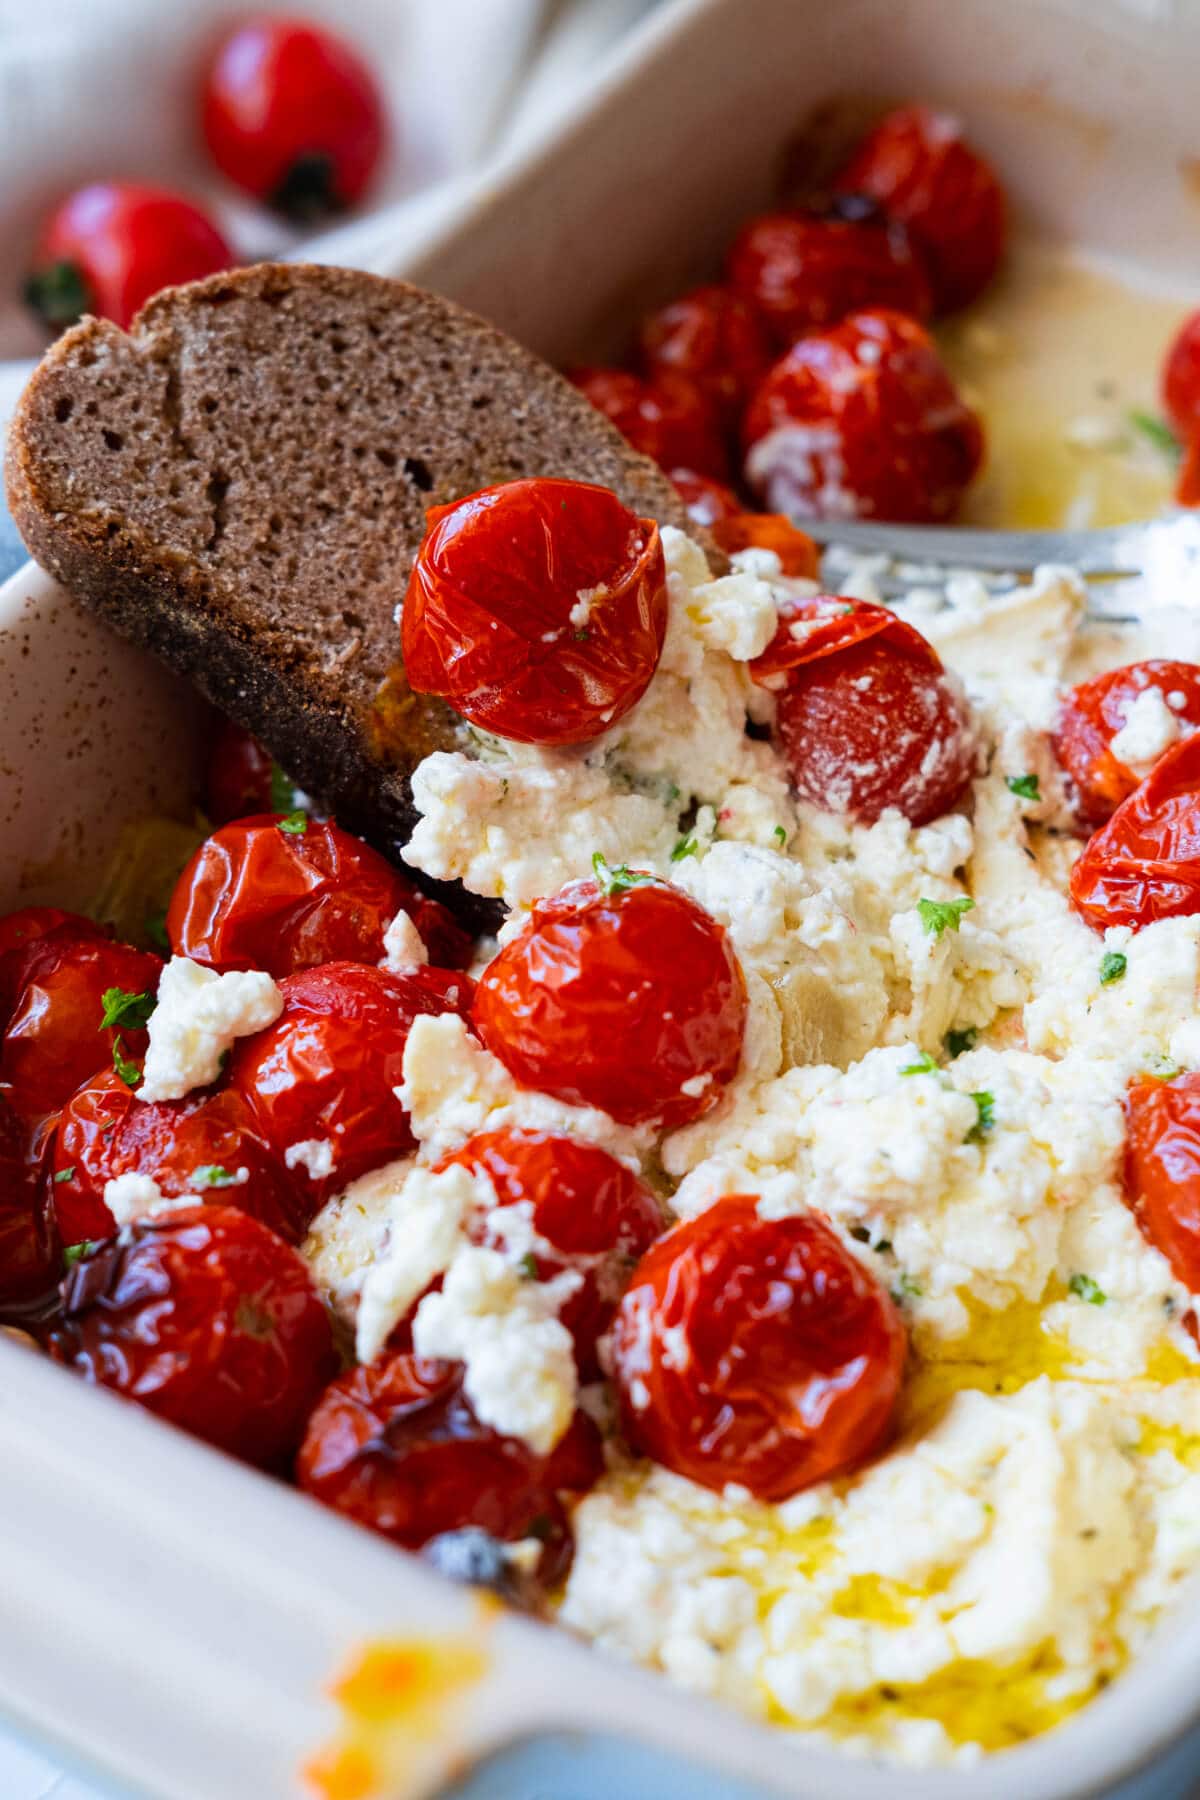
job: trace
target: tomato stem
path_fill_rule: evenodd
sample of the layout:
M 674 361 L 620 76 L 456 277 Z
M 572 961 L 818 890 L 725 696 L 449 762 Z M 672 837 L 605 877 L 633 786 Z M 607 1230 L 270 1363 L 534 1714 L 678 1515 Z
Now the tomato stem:
M 62 259 L 30 274 L 23 285 L 23 297 L 27 305 L 47 324 L 64 328 L 74 323 L 85 313 L 92 310 L 94 304 L 91 290 L 79 265 L 73 261 Z

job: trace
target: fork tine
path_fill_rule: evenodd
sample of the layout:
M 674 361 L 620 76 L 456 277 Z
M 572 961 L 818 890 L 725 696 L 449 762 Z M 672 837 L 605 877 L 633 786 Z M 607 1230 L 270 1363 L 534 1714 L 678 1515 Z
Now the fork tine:
M 1093 579 L 1136 574 L 1144 567 L 1149 526 L 1130 526 L 1081 531 L 1010 531 L 951 526 L 895 525 L 849 521 L 799 519 L 796 523 L 819 544 L 844 546 L 854 551 L 885 553 L 891 560 L 1024 574 L 1045 563 L 1062 563 Z

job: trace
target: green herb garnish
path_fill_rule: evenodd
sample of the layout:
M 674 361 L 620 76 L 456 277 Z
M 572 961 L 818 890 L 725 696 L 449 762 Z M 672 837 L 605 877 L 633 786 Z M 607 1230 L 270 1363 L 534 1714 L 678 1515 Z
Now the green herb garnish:
M 520 1260 L 519 1267 L 524 1279 L 537 1279 L 539 1274 L 536 1258 L 532 1252 L 527 1252 Z
M 1181 445 L 1168 424 L 1157 416 L 1140 409 L 1131 409 L 1127 415 L 1130 426 L 1142 435 L 1162 453 L 1173 461 L 1178 459 L 1181 453 Z
M 937 1072 L 939 1067 L 937 1061 L 928 1052 L 921 1052 L 918 1059 L 899 1070 L 902 1076 L 910 1076 Z
M 1006 784 L 1010 791 L 1016 796 L 1034 801 L 1040 800 L 1039 779 L 1036 774 L 1031 773 L 1014 777 L 1006 777 Z
M 786 830 L 782 825 L 777 825 L 773 831 L 773 836 L 778 845 L 782 848 L 786 847 L 788 835 Z
M 55 1173 L 52 1179 L 55 1184 L 61 1184 L 69 1181 L 74 1178 L 75 1170 L 75 1166 L 71 1165 Z
M 306 833 L 309 821 L 306 813 L 301 810 L 296 810 L 278 821 L 278 829 L 286 834 L 298 836 Z
M 114 1038 L 112 1057 L 114 1070 L 125 1084 L 132 1089 L 137 1087 L 143 1077 L 136 1063 L 125 1057 L 123 1039 L 118 1035 Z
M 990 1134 L 995 1124 L 994 1109 L 994 1096 L 988 1091 L 975 1091 L 969 1096 L 975 1103 L 977 1114 L 976 1122 L 966 1136 L 965 1143 L 982 1143 Z
M 911 1276 L 906 1271 L 899 1274 L 896 1293 L 900 1298 L 916 1298 L 921 1296 L 923 1292 L 921 1285 Z
M 1084 1273 L 1076 1273 L 1071 1276 L 1068 1284 L 1069 1290 L 1072 1294 L 1091 1305 L 1102 1305 L 1106 1303 L 1107 1296 L 1090 1276 Z
M 947 927 L 958 932 L 963 915 L 975 907 L 974 899 L 964 896 L 945 902 L 923 898 L 918 901 L 917 908 L 925 932 L 940 939 Z
M 171 948 L 166 929 L 166 909 L 147 915 L 143 923 L 144 935 L 154 948 L 165 956 L 170 955 Z
M 277 763 L 272 761 L 270 775 L 270 806 L 272 811 L 285 814 L 291 814 L 296 805 L 296 792 L 294 784 Z
M 207 1188 L 225 1187 L 236 1184 L 237 1176 L 221 1165 L 201 1165 L 195 1169 L 191 1178 L 193 1184 Z
M 678 840 L 671 852 L 671 861 L 675 863 L 689 857 L 695 857 L 698 852 L 698 844 L 695 836 L 688 836 Z
M 70 1269 L 97 1247 L 97 1241 L 85 1239 L 64 1248 L 63 1255 L 64 1268 Z
M 1100 968 L 1100 983 L 1105 986 L 1115 983 L 1125 975 L 1127 966 L 1127 957 L 1121 952 L 1106 952 L 1101 959 Z
M 156 998 L 148 992 L 135 992 L 112 986 L 102 993 L 103 1016 L 99 1030 L 111 1028 L 137 1030 L 145 1029 L 156 1004 Z
M 623 864 L 613 868 L 608 865 L 601 852 L 595 852 L 592 858 L 592 866 L 596 880 L 603 894 L 610 896 L 626 892 L 637 886 L 651 883 L 656 879 L 652 874 L 634 870 Z

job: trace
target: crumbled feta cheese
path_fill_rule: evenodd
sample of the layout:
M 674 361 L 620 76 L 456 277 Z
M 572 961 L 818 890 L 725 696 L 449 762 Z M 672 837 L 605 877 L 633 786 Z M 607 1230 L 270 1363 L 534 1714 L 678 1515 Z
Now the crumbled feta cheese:
M 1149 685 L 1136 694 L 1125 713 L 1122 727 L 1111 740 L 1110 748 L 1113 755 L 1141 778 L 1147 775 L 1165 751 L 1178 740 L 1181 733 L 1181 722 L 1158 687 Z
M 105 1181 L 104 1202 L 119 1229 L 137 1218 L 204 1203 L 202 1196 L 190 1192 L 173 1199 L 164 1196 L 157 1182 L 145 1173 L 129 1172 Z
M 384 935 L 384 956 L 380 965 L 394 972 L 428 964 L 428 951 L 415 924 L 407 912 L 400 910 L 391 921 Z
M 393 1328 L 409 1311 L 431 1282 L 449 1268 L 463 1241 L 463 1225 L 472 1207 L 478 1203 L 480 1183 L 488 1190 L 483 1209 L 496 1204 L 489 1184 L 459 1165 L 437 1173 L 419 1167 L 405 1169 L 403 1182 L 392 1191 L 386 1237 L 363 1282 L 357 1318 L 356 1351 L 360 1362 L 369 1363 L 377 1356 Z
M 257 971 L 236 971 L 220 974 L 177 955 L 168 962 L 161 977 L 155 1011 L 151 1014 L 143 1080 L 135 1091 L 139 1099 L 147 1102 L 176 1099 L 215 1080 L 235 1040 L 273 1024 L 283 1009 L 283 996 L 270 975 Z
M 290 1171 L 302 1167 L 311 1180 L 323 1180 L 333 1172 L 333 1147 L 330 1140 L 314 1138 L 293 1143 L 286 1148 L 284 1154 L 285 1165 Z

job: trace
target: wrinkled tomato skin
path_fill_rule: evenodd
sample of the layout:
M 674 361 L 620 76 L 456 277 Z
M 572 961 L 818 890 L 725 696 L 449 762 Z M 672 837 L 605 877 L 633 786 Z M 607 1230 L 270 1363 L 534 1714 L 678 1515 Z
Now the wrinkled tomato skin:
M 258 1467 L 281 1468 L 296 1450 L 313 1404 L 338 1367 L 329 1319 L 299 1253 L 248 1214 L 223 1205 L 203 1205 L 136 1221 L 82 1256 L 62 1284 L 63 1317 L 46 1339 L 51 1356 L 94 1384 L 111 1388 L 194 1435 Z
M 652 380 L 625 369 L 593 366 L 577 366 L 566 371 L 567 376 L 632 445 L 667 471 L 681 466 L 724 482 L 729 476 L 729 457 L 720 423 L 706 395 L 693 381 L 674 373 L 661 373 Z
M 27 1130 L 0 1091 L 0 1310 L 28 1306 L 49 1293 L 56 1279 L 58 1263 L 57 1247 L 38 1181 L 36 1162 L 31 1159 Z
M 938 818 L 962 799 L 974 771 L 975 753 L 966 707 L 931 645 L 915 629 L 881 606 L 830 595 L 788 602 L 771 645 L 749 665 L 752 680 L 777 695 L 776 728 L 797 793 L 813 805 L 872 824 L 887 807 L 896 807 L 915 825 Z
M 755 1196 L 725 1196 L 702 1214 L 673 1228 L 644 1257 L 618 1309 L 612 1338 L 614 1371 L 626 1433 L 634 1447 L 674 1472 L 718 1492 L 736 1482 L 762 1501 L 781 1502 L 801 1489 L 856 1467 L 881 1446 L 889 1430 L 902 1379 L 906 1350 L 906 1331 L 887 1293 L 816 1214 L 767 1221 L 759 1218 Z
M 840 193 L 868 195 L 905 228 L 929 270 L 936 308 L 940 314 L 964 307 L 990 283 L 1002 260 L 1008 231 L 1004 191 L 992 167 L 963 138 L 959 122 L 950 115 L 916 105 L 893 110 L 864 138 L 836 178 L 835 187 Z
M 780 560 L 782 574 L 789 578 L 815 579 L 819 573 L 820 554 L 815 542 L 782 514 L 757 513 L 740 510 L 729 516 L 719 518 L 710 525 L 711 534 L 721 549 L 730 555 L 749 549 L 771 550 Z
M 1186 319 L 1170 345 L 1163 365 L 1161 387 L 1163 405 L 1173 429 L 1182 442 L 1188 442 L 1200 432 L 1200 311 L 1196 311 Z
M 693 382 L 708 399 L 718 419 L 728 426 L 736 426 L 745 404 L 773 358 L 773 347 L 765 326 L 755 307 L 733 289 L 717 283 L 695 289 L 662 307 L 643 321 L 638 338 L 640 358 L 645 373 L 652 379 L 664 375 L 679 375 Z
M 961 400 L 929 337 L 919 324 L 897 313 L 878 310 L 854 313 L 830 330 L 803 338 L 774 366 L 749 407 L 743 427 L 746 481 L 752 490 L 764 496 L 770 509 L 794 517 L 862 517 L 898 522 L 931 522 L 951 516 L 983 460 L 983 434 L 978 418 Z
M 583 1494 L 599 1477 L 604 1466 L 599 1436 L 590 1420 L 578 1411 L 564 1438 L 548 1457 L 538 1457 L 520 1440 L 503 1437 L 479 1422 L 462 1391 L 462 1366 L 395 1353 L 342 1375 L 324 1392 L 310 1419 L 295 1467 L 298 1486 L 325 1504 L 406 1548 L 416 1549 L 441 1533 L 473 1525 L 502 1541 L 516 1541 L 535 1532 L 544 1540 L 539 1576 L 548 1585 L 565 1577 L 574 1550 L 563 1497 Z
M 1188 916 L 1200 912 L 1200 732 L 1178 742 L 1162 756 L 1152 771 L 1089 841 L 1070 873 L 1070 899 L 1078 914 L 1099 933 L 1116 924 L 1138 928 L 1162 918 Z
M 53 1142 L 48 1193 L 63 1244 L 110 1237 L 117 1227 L 103 1197 L 106 1181 L 133 1172 L 153 1178 L 165 1198 L 173 1199 L 189 1193 L 248 1212 L 290 1243 L 300 1242 L 315 1210 L 305 1177 L 286 1174 L 261 1135 L 244 1099 L 231 1089 L 193 1095 L 177 1101 L 143 1102 L 112 1069 L 93 1078 L 73 1096 L 61 1113 Z M 197 1170 L 223 1169 L 235 1179 L 226 1185 L 210 1185 Z
M 1175 1277 L 1193 1292 L 1200 1291 L 1200 1073 L 1185 1073 L 1166 1083 L 1147 1076 L 1130 1083 L 1125 1102 L 1127 1134 L 1124 1179 L 1125 1197 L 1146 1239 L 1165 1256 Z
M 904 231 L 886 222 L 863 222 L 796 211 L 752 218 L 735 240 L 727 260 L 730 283 L 768 322 L 779 348 L 785 349 L 805 334 L 835 325 L 848 314 L 872 307 L 889 308 L 924 322 L 931 312 L 930 282 Z
M 78 1087 L 102 1067 L 112 1066 L 114 1046 L 119 1037 L 123 1055 L 133 1061 L 144 1055 L 148 1037 L 144 1030 L 101 1029 L 104 991 L 115 986 L 134 993 L 156 993 L 163 965 L 160 957 L 103 936 L 93 927 L 68 923 L 55 927 L 13 954 L 16 960 L 0 976 L 0 982 L 9 982 L 15 997 L 0 1053 L 0 1078 L 16 1111 L 30 1124 L 60 1109 Z
M 330 1173 L 311 1181 L 312 1210 L 360 1175 L 410 1151 L 415 1146 L 410 1121 L 393 1090 L 402 1082 L 404 1052 L 412 1020 L 421 1015 L 468 1014 L 473 986 L 467 977 L 428 967 L 397 973 L 343 961 L 289 976 L 280 984 L 285 1007 L 274 1025 L 237 1043 L 229 1066 L 228 1084 L 244 1098 L 275 1158 L 286 1167 L 286 1150 L 298 1141 L 329 1141 L 332 1160 Z
M 591 484 L 538 477 L 499 485 L 427 513 L 427 529 L 413 566 L 402 616 L 402 644 L 407 680 L 416 691 L 437 694 L 478 727 L 508 739 L 552 746 L 587 741 L 604 733 L 642 697 L 659 662 L 668 616 L 665 564 L 658 527 L 630 512 L 610 490 Z
M 1166 696 L 1183 696 L 1184 705 L 1170 707 L 1182 724 L 1200 728 L 1200 665 L 1168 660 L 1151 660 L 1118 668 L 1074 687 L 1064 698 L 1051 739 L 1056 757 L 1067 776 L 1075 809 L 1082 822 L 1096 826 L 1109 818 L 1118 805 L 1132 793 L 1142 779 L 1111 752 L 1111 741 L 1123 726 L 1127 710 L 1138 694 L 1152 687 Z
M 528 1204 L 533 1229 L 557 1254 L 536 1256 L 538 1280 L 546 1281 L 569 1269 L 579 1272 L 583 1283 L 564 1303 L 558 1316 L 572 1333 L 581 1380 L 590 1381 L 600 1378 L 596 1344 L 611 1322 L 616 1303 L 634 1263 L 665 1228 L 662 1211 L 653 1194 L 633 1172 L 602 1149 L 583 1141 L 538 1131 L 501 1130 L 479 1134 L 444 1159 L 439 1167 L 461 1166 L 490 1180 L 500 1207 Z M 489 1234 L 481 1221 L 481 1230 L 470 1229 L 471 1238 L 490 1247 L 506 1248 L 503 1239 Z
M 716 521 L 737 515 L 741 509 L 741 502 L 736 493 L 727 485 L 689 469 L 674 468 L 669 471 L 671 482 L 684 501 L 690 519 L 697 524 L 710 528 Z
M 747 1009 L 746 981 L 723 928 L 687 896 L 663 882 L 648 881 L 608 896 L 593 881 L 579 881 L 534 904 L 529 922 L 493 959 L 478 983 L 473 1017 L 482 1041 L 519 1082 L 571 1103 L 599 1108 L 626 1125 L 654 1121 L 670 1129 L 698 1118 L 716 1103 L 740 1061 Z
M 221 718 L 216 725 L 209 744 L 204 779 L 204 813 L 213 826 L 218 827 L 250 815 L 267 813 L 273 810 L 273 764 L 271 756 L 253 735 L 227 718 Z
M 167 911 L 166 929 L 173 952 L 218 970 L 263 969 L 276 979 L 333 961 L 381 962 L 387 926 L 401 909 L 412 918 L 434 962 L 448 956 L 458 968 L 470 957 L 471 940 L 439 903 L 426 896 L 369 846 L 329 821 L 307 820 L 303 831 L 282 830 L 277 813 L 235 819 L 202 843 L 178 879 Z
M 85 936 L 103 938 L 108 934 L 87 917 L 48 906 L 31 906 L 14 911 L 0 919 L 0 1029 L 6 1027 L 17 999 L 24 977 L 25 958 L 23 952 L 33 943 L 58 927 L 68 925 Z

